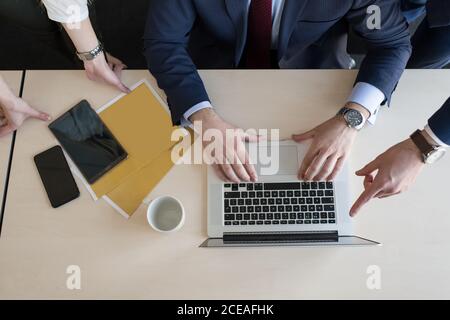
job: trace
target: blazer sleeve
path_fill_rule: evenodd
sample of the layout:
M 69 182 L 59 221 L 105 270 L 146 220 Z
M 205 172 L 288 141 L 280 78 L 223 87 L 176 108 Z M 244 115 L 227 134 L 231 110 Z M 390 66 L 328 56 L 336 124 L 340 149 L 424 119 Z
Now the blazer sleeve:
M 429 23 L 430 27 L 434 28 L 435 27 L 442 27 L 450 25 L 450 1 L 446 0 L 428 0 L 426 5 L 427 11 L 427 19 Z
M 359 73 L 356 82 L 365 82 L 373 85 L 383 92 L 387 101 L 389 102 L 399 80 L 411 55 L 412 51 L 409 32 L 407 23 L 401 12 L 400 1 L 384 0 L 358 0 L 354 2 L 352 9 L 348 13 L 346 17 L 353 29 L 365 42 L 368 48 L 368 53 L 361 65 Z M 369 29 L 368 19 L 372 17 L 367 11 L 370 5 L 374 5 L 380 8 L 381 24 L 380 29 Z
M 429 119 L 428 124 L 433 132 L 440 140 L 450 146 L 450 97 L 439 110 Z
M 205 87 L 187 50 L 190 33 L 196 19 L 196 10 L 191 0 L 150 0 L 148 13 L 144 36 L 144 52 L 149 70 L 156 79 L 159 86 L 167 95 L 173 122 L 178 124 L 186 111 L 193 106 L 201 102 L 209 100 Z

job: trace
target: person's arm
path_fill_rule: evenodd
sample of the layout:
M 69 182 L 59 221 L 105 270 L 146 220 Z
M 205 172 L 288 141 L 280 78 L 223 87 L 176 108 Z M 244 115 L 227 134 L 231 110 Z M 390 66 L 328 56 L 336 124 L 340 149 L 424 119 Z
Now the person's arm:
M 43 0 L 43 3 L 47 10 L 47 13 L 50 19 L 60 23 L 68 34 L 78 53 L 90 52 L 99 45 L 99 41 L 93 28 L 89 16 L 89 12 L 87 0 Z M 122 70 L 127 67 L 119 60 L 107 53 L 102 52 L 91 61 L 84 61 L 84 67 L 86 71 L 87 77 L 91 80 L 105 83 L 114 87 L 123 92 L 128 93 L 129 89 L 121 82 L 120 78 Z
M 389 99 L 403 71 L 411 53 L 411 48 L 407 24 L 402 15 L 398 2 L 379 0 L 357 0 L 346 17 L 355 30 L 369 44 L 369 53 L 363 62 L 352 92 L 345 107 L 359 111 L 363 118 L 363 124 L 367 121 L 373 125 L 380 104 Z M 333 117 L 333 118 L 305 133 L 293 136 L 294 141 L 301 142 L 305 140 L 312 139 L 311 145 L 303 161 L 298 173 L 299 180 L 333 180 L 338 174 L 350 153 L 357 131 L 348 127 L 341 117 Z M 381 29 L 370 29 L 367 20 L 369 16 L 367 10 L 370 5 L 377 5 L 381 14 Z
M 402 142 L 392 147 L 378 157 L 356 173 L 356 175 L 364 177 L 364 191 L 355 202 L 350 211 L 350 216 L 355 216 L 361 209 L 365 205 L 373 198 L 384 198 L 398 194 L 403 192 L 413 185 L 417 177 L 425 166 L 423 154 L 410 137 Z M 431 117 L 426 127 L 421 132 L 422 136 L 427 140 L 430 145 L 447 148 L 450 144 L 450 125 L 448 121 L 450 118 L 450 97 L 445 104 Z
M 222 134 L 223 149 L 217 151 L 212 161 L 217 174 L 221 179 L 234 182 L 245 181 L 256 181 L 257 177 L 255 168 L 250 162 L 243 142 L 258 138 L 245 135 L 239 135 L 231 150 L 225 150 L 226 131 L 240 131 L 217 115 L 211 105 L 207 92 L 187 49 L 190 33 L 197 16 L 195 7 L 192 0 L 150 0 L 144 39 L 145 54 L 149 70 L 156 79 L 160 88 L 166 93 L 172 117 L 174 123 L 186 124 L 198 121 L 202 124 L 203 134 L 212 128 Z M 204 135 L 203 145 L 206 147 L 211 141 L 206 140 Z
M 36 110 L 29 106 L 27 102 L 15 95 L 8 86 L 2 77 L 0 75 L 0 138 L 14 131 L 20 127 L 26 119 L 33 118 L 45 121 L 50 120 L 50 116 L 47 114 Z
M 91 80 L 105 83 L 112 86 L 125 93 L 131 92 L 120 80 L 122 70 L 126 67 L 120 60 L 102 51 L 99 55 L 92 60 L 88 61 L 84 61 L 84 67 L 86 71 L 87 77 Z M 72 28 L 70 24 L 62 23 L 63 26 L 76 48 L 77 52 L 82 53 L 91 51 L 99 45 L 99 42 L 89 19 L 81 21 L 78 28 Z
M 429 0 L 426 2 L 427 14 L 426 20 L 427 19 L 429 24 L 431 28 L 439 27 L 450 26 L 450 2 L 446 0 Z
M 200 103 L 209 102 L 210 100 L 196 67 L 187 51 L 190 33 L 197 17 L 196 10 L 191 0 L 168 0 L 164 1 L 150 0 L 148 14 L 144 36 L 144 50 L 149 70 L 156 79 L 160 88 L 166 93 L 171 111 L 173 122 L 178 124 L 182 119 L 184 114 L 191 108 Z
M 407 68 L 412 69 L 439 69 L 443 68 L 450 63 L 450 19 L 448 26 L 438 27 L 431 27 L 426 19 L 424 19 L 414 34 L 411 41 L 414 49 L 411 57 L 408 62 Z
M 353 205 L 350 211 L 350 216 L 355 217 L 365 205 L 373 198 L 383 198 L 398 194 L 407 190 L 413 184 L 425 165 L 420 151 L 409 137 L 408 139 L 390 148 L 360 170 L 355 175 L 364 177 L 363 185 L 365 189 Z
M 444 103 L 444 104 L 428 121 L 428 125 L 429 129 L 428 133 L 434 137 L 441 144 L 450 145 L 450 98 Z
M 334 180 L 342 168 L 350 153 L 355 138 L 357 134 L 357 130 L 348 126 L 342 116 L 334 116 L 329 120 L 309 131 L 301 134 L 296 134 L 292 136 L 293 140 L 299 143 L 312 138 L 312 142 L 303 160 L 298 173 L 298 180 L 330 181 Z M 359 104 L 353 103 L 347 103 L 345 107 L 359 111 L 366 120 L 370 115 L 369 111 Z
M 368 52 L 361 65 L 356 81 L 356 83 L 362 82 L 370 84 L 380 90 L 384 95 L 386 103 L 389 102 L 399 80 L 411 55 L 412 50 L 408 25 L 402 13 L 399 1 L 373 0 L 357 0 L 352 8 L 349 12 L 346 17 L 356 34 L 362 38 L 367 46 Z M 374 11 L 368 11 L 368 7 L 372 7 Z M 378 21 L 377 13 L 381 14 Z M 373 23 L 372 22 L 379 22 L 379 24 Z
M 42 0 L 42 4 L 44 5 L 47 12 L 48 18 L 56 22 L 63 23 L 73 23 L 74 25 L 88 18 L 89 17 L 88 0 Z

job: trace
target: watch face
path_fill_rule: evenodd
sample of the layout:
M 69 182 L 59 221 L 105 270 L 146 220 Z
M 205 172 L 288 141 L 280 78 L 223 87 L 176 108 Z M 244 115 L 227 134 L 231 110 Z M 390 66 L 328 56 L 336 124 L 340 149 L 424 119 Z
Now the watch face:
M 440 159 L 445 155 L 446 151 L 444 148 L 437 148 L 437 149 L 429 153 L 430 154 L 426 157 L 425 162 L 428 164 L 432 164 L 439 160 Z
M 355 110 L 350 110 L 346 112 L 344 116 L 349 126 L 353 128 L 357 127 L 363 123 L 363 118 L 360 112 L 359 112 Z

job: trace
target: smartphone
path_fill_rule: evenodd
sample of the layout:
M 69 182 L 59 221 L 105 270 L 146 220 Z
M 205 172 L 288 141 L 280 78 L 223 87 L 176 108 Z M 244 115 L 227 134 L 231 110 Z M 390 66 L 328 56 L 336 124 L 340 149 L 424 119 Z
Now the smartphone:
M 56 146 L 35 156 L 34 160 L 50 202 L 53 208 L 59 207 L 79 197 L 80 193 L 69 167 L 62 150 L 61 146 Z
M 74 163 L 87 181 L 92 184 L 128 156 L 125 150 L 85 99 L 83 100 L 49 125 L 49 128 Z

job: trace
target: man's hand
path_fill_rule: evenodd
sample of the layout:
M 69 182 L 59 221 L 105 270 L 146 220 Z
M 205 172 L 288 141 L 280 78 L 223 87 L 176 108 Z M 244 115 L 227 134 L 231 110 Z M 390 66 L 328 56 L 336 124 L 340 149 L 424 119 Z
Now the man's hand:
M 112 56 L 108 53 L 106 53 L 106 58 L 103 52 L 94 59 L 90 61 L 85 61 L 84 64 L 87 76 L 90 80 L 95 81 L 102 82 L 108 85 L 115 87 L 119 90 L 125 93 L 129 93 L 130 89 L 123 84 L 120 79 L 122 71 L 127 66 L 118 59 Z
M 425 165 L 422 159 L 422 154 L 411 139 L 408 139 L 392 147 L 378 157 L 355 174 L 359 176 L 364 176 L 364 191 L 354 204 L 350 211 L 350 214 L 353 218 L 367 202 L 374 198 L 383 198 L 395 195 L 405 191 L 414 183 L 417 177 Z
M 34 109 L 26 102 L 22 99 L 17 97 L 12 97 L 3 101 L 0 106 L 0 138 L 14 131 L 20 127 L 26 119 L 31 118 L 40 119 L 38 120 L 47 121 L 51 119 L 49 115 L 43 112 L 38 111 Z
M 302 163 L 298 173 L 299 180 L 313 180 L 317 181 L 326 180 L 333 180 L 342 168 L 349 154 L 357 132 L 356 129 L 350 128 L 340 116 L 336 116 L 313 129 L 305 133 L 292 136 L 293 140 L 299 143 L 309 139 L 313 139 L 311 145 Z
M 353 128 L 349 128 L 344 119 L 340 116 L 335 116 L 326 122 L 307 132 L 302 134 L 292 136 L 293 140 L 299 143 L 309 139 L 313 139 L 311 145 L 302 163 L 298 173 L 299 180 L 308 180 L 321 181 L 325 180 L 330 181 L 334 179 L 340 171 L 349 155 L 353 143 L 356 136 L 357 130 Z M 370 115 L 369 111 L 360 105 L 353 103 L 348 103 L 346 107 L 358 110 L 366 120 Z
M 223 145 L 221 149 L 216 151 L 213 155 L 213 166 L 219 178 L 225 181 L 237 182 L 244 181 L 257 181 L 257 174 L 255 168 L 251 163 L 247 152 L 245 148 L 245 142 L 254 142 L 258 140 L 258 136 L 250 136 L 245 134 L 242 129 L 238 129 L 228 123 L 218 116 L 212 109 L 208 108 L 196 112 L 188 119 L 192 122 L 197 121 L 202 121 L 203 135 L 209 129 L 214 129 L 221 132 Z M 227 143 L 227 131 L 235 133 L 232 143 Z M 203 145 L 205 149 L 211 142 L 203 140 Z M 233 146 L 233 148 L 227 148 L 227 144 Z

